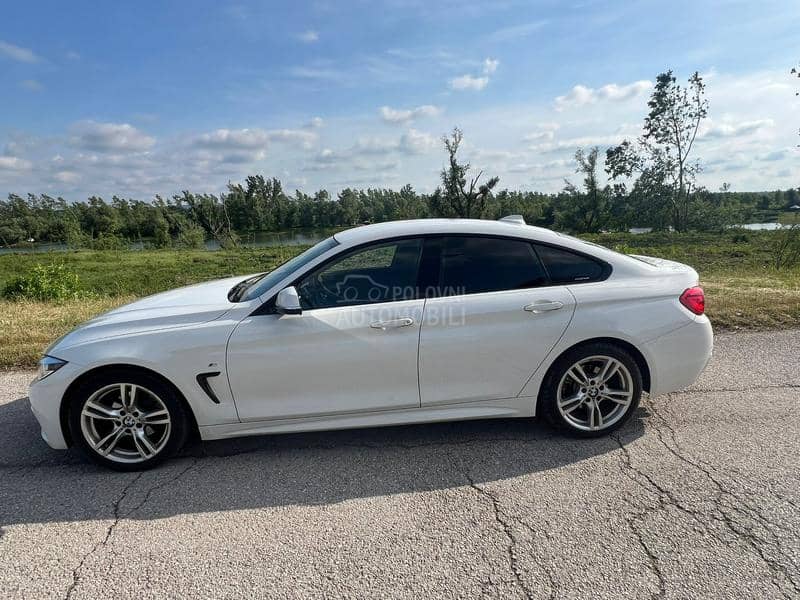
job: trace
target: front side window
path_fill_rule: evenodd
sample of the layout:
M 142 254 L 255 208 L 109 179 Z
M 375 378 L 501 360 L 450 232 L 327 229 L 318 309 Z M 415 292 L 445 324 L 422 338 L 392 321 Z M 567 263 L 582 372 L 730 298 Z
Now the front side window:
M 439 278 L 439 294 L 446 296 L 531 288 L 545 285 L 547 281 L 545 273 L 530 243 L 526 241 L 483 237 L 454 237 L 443 239 Z
M 285 278 L 307 265 L 338 245 L 337 241 L 332 237 L 322 241 L 269 272 L 253 278 L 251 282 L 243 282 L 247 286 L 242 288 L 236 300 L 251 300 L 264 293 Z
M 302 308 L 306 310 L 367 304 L 413 299 L 417 296 L 417 280 L 422 244 L 421 239 L 406 239 L 372 245 L 346 253 L 303 278 L 297 285 Z
M 536 244 L 536 251 L 547 269 L 551 281 L 555 284 L 562 284 L 595 281 L 601 279 L 606 271 L 603 264 L 589 257 L 572 252 L 565 249 Z

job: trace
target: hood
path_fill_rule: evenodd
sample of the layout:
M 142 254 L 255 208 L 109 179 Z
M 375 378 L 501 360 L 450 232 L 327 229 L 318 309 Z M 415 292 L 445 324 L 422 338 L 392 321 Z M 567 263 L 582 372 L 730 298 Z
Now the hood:
M 153 295 L 109 311 L 86 322 L 51 345 L 45 353 L 57 352 L 57 348 L 64 348 L 81 343 L 122 335 L 136 334 L 145 332 L 204 323 L 217 319 L 236 305 L 228 300 L 227 295 L 231 287 L 248 276 L 238 276 L 189 286 Z

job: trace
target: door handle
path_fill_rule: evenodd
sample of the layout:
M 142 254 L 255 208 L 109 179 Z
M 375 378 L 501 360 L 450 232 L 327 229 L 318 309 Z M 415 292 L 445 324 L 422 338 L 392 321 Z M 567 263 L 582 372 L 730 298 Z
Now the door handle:
M 413 318 L 407 317 L 397 319 L 385 321 L 379 321 L 371 323 L 369 327 L 376 329 L 384 330 L 405 327 L 412 325 L 414 322 Z
M 545 312 L 557 310 L 564 306 L 563 302 L 557 301 L 542 300 L 524 306 L 524 310 L 535 314 Z

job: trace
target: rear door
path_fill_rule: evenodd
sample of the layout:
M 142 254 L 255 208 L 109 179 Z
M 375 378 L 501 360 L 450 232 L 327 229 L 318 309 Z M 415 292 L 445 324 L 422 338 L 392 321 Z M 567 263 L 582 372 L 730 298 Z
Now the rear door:
M 531 243 L 522 239 L 470 236 L 450 236 L 426 240 L 424 263 L 436 266 L 435 284 L 428 289 L 420 336 L 419 359 L 420 394 L 422 406 L 518 396 L 531 376 L 564 332 L 575 309 L 574 297 L 565 286 L 552 286 Z

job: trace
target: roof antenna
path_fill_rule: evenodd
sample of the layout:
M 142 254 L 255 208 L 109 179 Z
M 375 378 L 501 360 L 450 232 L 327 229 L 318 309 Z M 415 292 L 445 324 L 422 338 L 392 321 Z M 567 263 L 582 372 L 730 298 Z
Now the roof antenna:
M 510 215 L 500 218 L 499 221 L 503 222 L 507 222 L 522 225 L 526 225 L 526 223 L 523 216 L 518 214 Z

